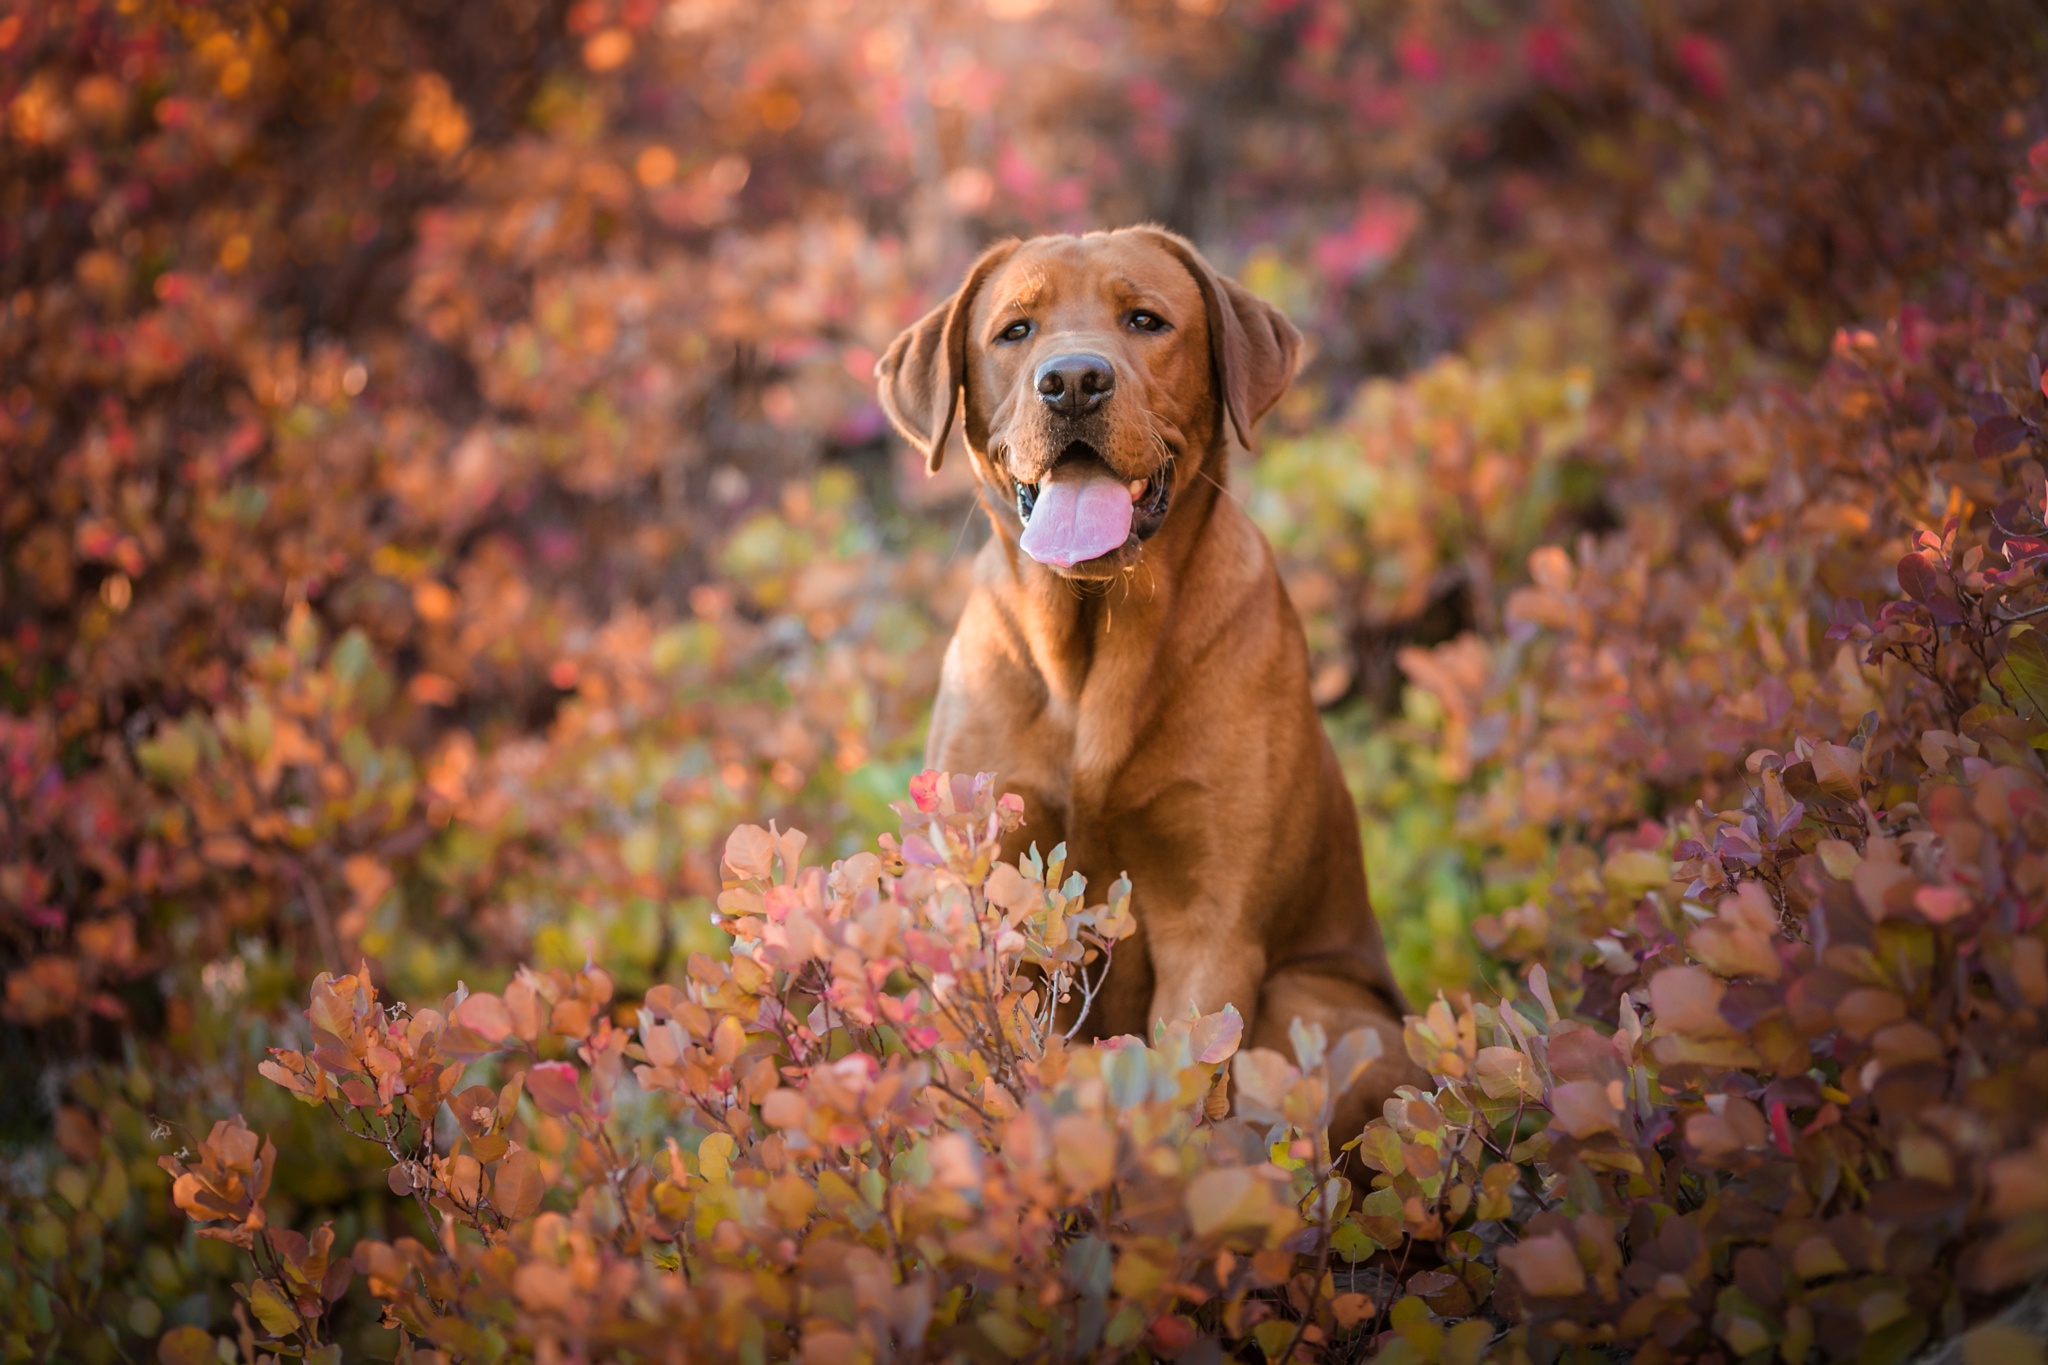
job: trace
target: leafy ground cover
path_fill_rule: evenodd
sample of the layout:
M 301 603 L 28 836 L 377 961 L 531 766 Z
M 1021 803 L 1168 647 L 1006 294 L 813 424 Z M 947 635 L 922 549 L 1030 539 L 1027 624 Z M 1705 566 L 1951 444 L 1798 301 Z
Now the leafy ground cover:
M 2028 5 L 1495 3 L 725 4 L 712 0 L 19 4 L 0 13 L 0 806 L 0 1349 L 47 1360 L 881 1358 L 1904 1360 L 2048 1272 L 2047 740 L 2044 24 Z M 872 358 L 986 236 L 1144 218 L 1179 226 L 1305 327 L 1316 355 L 1232 487 L 1267 531 L 1306 626 L 1399 971 L 1420 1004 L 1407 1044 L 1435 1075 L 1342 1152 L 1320 1138 L 1328 1087 L 1370 1060 L 1359 1041 L 1297 1036 L 1293 1057 L 1240 1051 L 1227 1014 L 1099 1049 L 1055 1037 L 1048 1002 L 1086 982 L 1125 930 L 1124 891 L 988 861 L 1001 786 L 918 770 L 919 733 L 974 533 L 963 489 L 905 469 L 868 392 Z M 2038 1350 L 1983 1327 L 1974 1359 Z

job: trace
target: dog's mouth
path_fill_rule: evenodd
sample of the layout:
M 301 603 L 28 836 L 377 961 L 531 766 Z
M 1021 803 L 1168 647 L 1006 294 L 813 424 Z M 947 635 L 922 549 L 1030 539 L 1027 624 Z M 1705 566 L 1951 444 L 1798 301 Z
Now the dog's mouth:
M 1163 525 L 1171 500 L 1174 467 L 1171 456 L 1144 480 L 1121 480 L 1093 446 L 1081 441 L 1072 441 L 1040 483 L 1032 484 L 1012 479 L 1019 516 L 1026 530 L 1020 546 L 1036 561 L 1063 571 L 1106 564 L 1132 554 Z

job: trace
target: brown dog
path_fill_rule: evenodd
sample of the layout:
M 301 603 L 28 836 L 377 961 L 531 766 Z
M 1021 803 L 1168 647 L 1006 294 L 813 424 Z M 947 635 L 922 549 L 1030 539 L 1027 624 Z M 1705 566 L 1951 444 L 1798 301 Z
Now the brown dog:
M 1333 1140 L 1353 1137 L 1397 1085 L 1424 1079 L 1404 1055 L 1400 1019 L 1404 1008 L 1369 904 L 1354 806 L 1310 697 L 1305 639 L 1265 540 L 1226 489 L 1228 434 L 1244 443 L 1293 378 L 1300 337 L 1282 314 L 1215 272 L 1185 239 L 1151 226 L 999 244 L 975 262 L 957 293 L 896 339 L 877 367 L 881 405 L 937 469 L 958 411 L 994 536 L 976 559 L 976 584 L 946 656 L 926 753 L 929 766 L 954 772 L 993 771 L 1027 806 L 1018 844 L 1068 842 L 1069 865 L 1101 889 L 1122 871 L 1132 878 L 1139 935 L 1120 949 L 1087 1026 L 1091 1035 L 1149 1034 L 1153 1022 L 1233 1004 L 1245 1015 L 1249 1042 L 1291 1054 L 1286 1027 L 1295 1016 L 1321 1024 L 1332 1041 L 1361 1024 L 1380 1033 L 1385 1050 L 1339 1106 Z

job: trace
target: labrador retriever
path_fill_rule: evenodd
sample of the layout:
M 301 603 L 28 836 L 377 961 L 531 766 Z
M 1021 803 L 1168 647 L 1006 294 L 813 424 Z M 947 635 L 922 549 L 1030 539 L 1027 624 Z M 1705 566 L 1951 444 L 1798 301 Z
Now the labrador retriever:
M 1306 642 L 1266 541 L 1228 489 L 1228 438 L 1246 445 L 1295 374 L 1300 335 L 1279 312 L 1212 268 L 1187 240 L 1155 226 L 999 243 L 975 261 L 957 292 L 896 339 L 876 367 L 881 405 L 897 429 L 938 469 L 957 418 L 994 533 L 975 561 L 973 591 L 946 655 L 926 753 L 931 768 L 993 772 L 1026 803 L 1018 844 L 1067 842 L 1070 866 L 1101 888 L 1121 872 L 1132 878 L 1138 934 L 1119 948 L 1085 1027 L 1090 1035 L 1149 1034 L 1155 1022 L 1232 1004 L 1245 1016 L 1248 1042 L 1289 1053 L 1287 1026 L 1296 1017 L 1320 1024 L 1332 1041 L 1359 1025 L 1379 1032 L 1385 1050 L 1338 1105 L 1332 1141 L 1354 1137 L 1398 1085 L 1424 1081 L 1402 1048 L 1402 1001 L 1369 903 L 1355 808 L 1310 696 Z

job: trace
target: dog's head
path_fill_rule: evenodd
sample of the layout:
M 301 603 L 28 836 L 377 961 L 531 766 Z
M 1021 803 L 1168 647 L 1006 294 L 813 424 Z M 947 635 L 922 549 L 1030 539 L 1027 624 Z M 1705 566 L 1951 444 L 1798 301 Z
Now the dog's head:
M 954 295 L 897 338 L 877 366 L 880 401 L 894 425 L 938 467 L 964 392 L 964 433 L 981 475 L 1017 504 L 1025 553 L 1071 578 L 1106 577 L 1130 565 L 1170 515 L 1175 495 L 1224 444 L 1225 422 L 1248 448 L 1254 427 L 1290 383 L 1299 351 L 1299 335 L 1281 313 L 1214 271 L 1190 243 L 1162 228 L 1146 227 L 1000 243 L 977 260 Z

